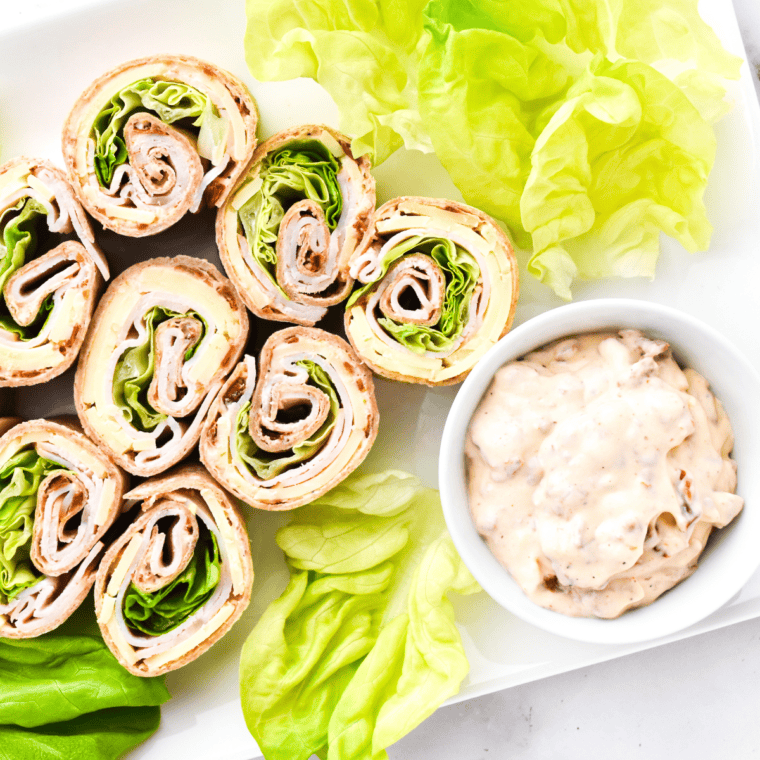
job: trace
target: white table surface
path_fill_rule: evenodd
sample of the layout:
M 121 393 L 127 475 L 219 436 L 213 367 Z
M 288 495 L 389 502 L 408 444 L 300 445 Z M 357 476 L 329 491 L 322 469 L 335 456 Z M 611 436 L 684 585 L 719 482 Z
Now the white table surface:
M 712 760 L 760 758 L 760 619 L 754 620 L 587 668 L 521 686 L 441 709 L 388 752 L 393 760 L 594 760 L 598 758 L 665 760 Z M 0 31 L 97 3 L 103 0 L 27 0 L 21 3 L 0 2 Z M 760 0 L 733 0 L 760 97 Z

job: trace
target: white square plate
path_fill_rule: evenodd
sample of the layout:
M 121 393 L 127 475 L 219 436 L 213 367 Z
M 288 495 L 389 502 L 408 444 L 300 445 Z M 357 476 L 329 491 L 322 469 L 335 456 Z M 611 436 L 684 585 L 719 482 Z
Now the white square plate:
M 260 138 L 302 123 L 338 124 L 338 112 L 329 97 L 311 81 L 257 84 L 249 75 L 243 59 L 244 3 L 213 0 L 102 0 L 99 4 L 75 13 L 61 13 L 45 23 L 8 30 L 0 36 L 0 143 L 3 161 L 22 154 L 46 157 L 61 165 L 60 130 L 70 107 L 87 84 L 101 73 L 126 60 L 162 52 L 190 54 L 213 62 L 243 78 L 258 101 L 261 117 Z M 665 240 L 656 280 L 608 281 L 577 286 L 576 297 L 624 296 L 666 303 L 699 317 L 732 338 L 760 368 L 758 289 L 760 278 L 760 110 L 746 62 L 741 81 L 730 87 L 735 109 L 717 125 L 718 152 L 706 199 L 709 216 L 715 228 L 710 253 L 690 256 L 670 240 Z M 177 757 L 211 760 L 248 760 L 260 754 L 244 723 L 239 703 L 237 665 L 242 643 L 265 606 L 282 591 L 288 576 L 272 535 L 287 516 L 248 511 L 256 574 L 253 603 L 228 635 L 197 661 L 166 678 L 173 699 L 164 706 L 160 731 L 131 756 L 144 760 Z M 760 573 L 732 601 L 698 625 L 676 635 L 641 645 L 591 645 L 558 638 L 517 620 L 483 594 L 454 600 L 471 668 L 456 702 L 760 616 Z M 382 422 L 378 439 L 366 468 L 400 467 L 414 471 L 430 485 L 436 485 L 437 455 L 443 421 L 457 388 L 431 390 L 377 381 Z M 138 259 L 189 252 L 219 263 L 213 237 L 213 214 L 206 212 L 154 238 L 127 240 L 106 232 L 99 236 L 115 274 Z M 379 202 L 404 194 L 462 198 L 434 156 L 401 150 L 375 171 Z M 47 386 L 16 391 L 15 407 L 25 418 L 73 412 L 71 371 Z M 745 57 L 733 9 L 725 0 L 704 0 L 701 10 L 731 51 Z M 560 303 L 541 285 L 525 275 L 516 324 Z M 256 347 L 274 327 L 259 323 Z

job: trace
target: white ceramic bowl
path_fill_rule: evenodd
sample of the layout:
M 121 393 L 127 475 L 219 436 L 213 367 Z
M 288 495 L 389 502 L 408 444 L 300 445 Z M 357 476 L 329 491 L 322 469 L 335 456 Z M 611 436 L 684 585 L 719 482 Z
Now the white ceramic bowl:
M 510 332 L 491 349 L 475 367 L 458 392 L 447 419 L 441 445 L 439 465 L 439 484 L 446 524 L 462 559 L 486 592 L 503 607 L 528 622 L 553 633 L 578 640 L 600 643 L 631 643 L 663 637 L 696 623 L 733 598 L 760 564 L 760 374 L 727 339 L 707 325 L 682 312 L 650 302 L 620 299 L 597 299 L 559 307 L 534 318 Z M 464 466 L 464 445 L 468 425 L 495 372 L 505 364 L 555 340 L 577 334 L 612 328 L 637 328 L 649 336 L 665 339 L 671 344 L 675 358 L 683 366 L 693 367 L 706 378 L 729 416 L 735 435 L 734 457 L 738 466 L 738 493 L 745 499 L 745 507 L 736 520 L 724 529 L 714 532 L 694 574 L 647 606 L 632 610 L 613 620 L 571 617 L 541 607 L 530 601 L 493 555 L 475 527 L 469 512 Z

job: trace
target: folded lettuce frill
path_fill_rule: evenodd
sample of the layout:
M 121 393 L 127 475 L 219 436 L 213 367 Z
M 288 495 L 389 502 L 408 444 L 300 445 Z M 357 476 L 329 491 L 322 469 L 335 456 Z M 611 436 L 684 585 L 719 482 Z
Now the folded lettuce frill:
M 49 380 L 65 371 L 74 361 L 82 344 L 102 281 L 109 278 L 108 264 L 96 244 L 90 223 L 63 172 L 45 160 L 21 157 L 0 165 L 0 387 L 38 384 Z
M 226 633 L 248 606 L 253 582 L 253 569 L 246 527 L 231 499 L 200 466 L 186 465 L 168 474 L 144 482 L 124 496 L 128 502 L 141 502 L 136 518 L 129 528 L 112 544 L 100 565 L 95 586 L 96 613 L 104 639 L 115 656 L 130 672 L 142 676 L 155 676 L 183 666 L 203 653 Z
M 74 390 L 76 408 L 85 431 L 126 470 L 144 478 L 162 472 L 186 456 L 197 442 L 203 419 L 226 378 L 241 355 L 248 333 L 247 310 L 232 284 L 208 261 L 181 256 L 154 259 L 132 266 L 114 280 L 99 303 L 78 364 Z
M 115 464 L 73 425 L 41 420 L 35 420 L 13 425 L 0 439 L 0 638 L 33 638 L 58 627 L 77 609 L 91 588 L 105 548 L 103 538 L 121 511 L 126 476 Z M 8 427 L 4 420 L 0 429 Z
M 241 293 L 250 310 L 261 318 L 312 326 L 324 316 L 328 307 L 342 301 L 348 296 L 353 282 L 348 270 L 349 260 L 361 240 L 375 206 L 375 184 L 367 157 L 354 158 L 350 148 L 350 140 L 339 132 L 323 126 L 309 125 L 286 130 L 274 136 L 258 147 L 249 166 L 217 216 L 217 242 L 224 268 Z
M 268 510 L 287 510 L 303 505 L 324 493 L 347 477 L 366 457 L 377 435 L 379 417 L 371 374 L 344 340 L 316 328 L 290 327 L 273 334 L 264 345 L 258 363 L 258 374 L 254 357 L 246 355 L 233 371 L 211 408 L 203 428 L 200 445 L 201 459 L 213 476 L 236 496 L 251 506 Z
M 63 134 L 63 153 L 69 175 L 79 198 L 89 213 L 106 227 L 122 235 L 137 236 L 152 235 L 173 225 L 188 211 L 195 212 L 204 204 L 220 206 L 252 157 L 256 144 L 257 111 L 255 102 L 243 83 L 227 72 L 211 64 L 188 56 L 152 56 L 128 62 L 99 77 L 80 95 L 65 124 Z
M 454 384 L 463 380 L 478 360 L 511 328 L 520 285 L 516 259 L 508 238 L 494 220 L 476 209 L 450 200 L 402 196 L 386 203 L 376 211 L 361 245 L 351 259 L 350 272 L 357 285 L 346 304 L 345 325 L 348 338 L 361 359 L 378 374 L 391 379 L 434 386 Z

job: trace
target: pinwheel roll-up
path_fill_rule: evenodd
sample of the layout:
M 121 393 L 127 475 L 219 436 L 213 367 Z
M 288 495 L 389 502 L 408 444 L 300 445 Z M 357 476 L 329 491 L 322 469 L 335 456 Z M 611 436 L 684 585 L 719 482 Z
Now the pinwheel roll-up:
M 149 260 L 131 267 L 115 279 L 100 301 L 82 351 L 75 379 L 74 395 L 77 411 L 86 432 L 129 472 L 144 477 L 157 474 L 185 457 L 198 440 L 202 419 L 242 352 L 248 333 L 248 314 L 233 285 L 208 261 L 185 256 Z
M 184 56 L 153 56 L 126 63 L 101 76 L 86 89 L 74 106 L 63 129 L 63 155 L 75 190 L 87 210 L 106 227 L 122 235 L 142 236 L 155 234 L 177 222 L 187 211 L 196 212 L 204 201 L 210 205 L 221 205 L 251 157 L 256 146 L 257 106 L 245 86 L 230 74 L 206 62 Z
M 103 537 L 121 511 L 126 476 L 116 465 L 74 426 L 42 420 L 36 420 L 14 425 L 0 439 L 0 638 L 33 638 L 59 626 L 78 608 L 92 586 L 104 549 Z
M 291 129 L 275 135 L 257 148 L 251 164 L 217 216 L 217 241 L 223 265 L 253 313 L 264 319 L 313 325 L 325 315 L 328 306 L 341 302 L 348 296 L 352 283 L 348 268 L 350 258 L 361 240 L 375 206 L 375 185 L 367 157 L 353 158 L 349 139 L 333 129 L 312 125 Z
M 519 283 L 516 259 L 508 238 L 495 222 L 477 209 L 449 200 L 402 196 L 386 203 L 377 210 L 364 240 L 352 259 L 350 270 L 358 285 L 346 304 L 345 323 L 347 335 L 357 353 L 375 372 L 387 378 L 433 386 L 460 383 L 485 352 L 509 330 L 514 316 Z
M 171 473 L 145 482 L 125 495 L 125 500 L 142 501 L 140 514 L 122 536 L 114 541 L 100 565 L 95 586 L 95 602 L 98 621 L 105 641 L 119 661 L 131 672 L 140 676 L 154 676 L 180 667 L 195 659 L 223 636 L 248 606 L 253 582 L 253 570 L 248 536 L 243 522 L 231 499 L 200 466 L 186 465 Z
M 347 477 L 366 457 L 377 434 L 379 417 L 371 374 L 343 339 L 315 328 L 291 327 L 274 333 L 266 342 L 260 355 L 258 378 L 254 357 L 246 356 L 236 367 L 212 406 L 203 428 L 200 446 L 201 459 L 215 478 L 240 499 L 254 507 L 269 510 L 288 510 L 311 501 Z
M 63 172 L 45 160 L 17 158 L 0 167 L 0 386 L 30 385 L 45 382 L 62 373 L 74 362 L 83 341 L 103 278 L 109 279 L 108 264 L 95 243 L 92 229 Z

